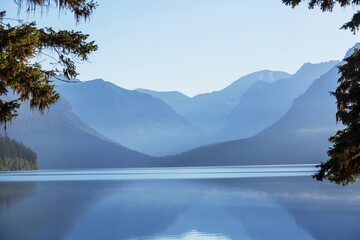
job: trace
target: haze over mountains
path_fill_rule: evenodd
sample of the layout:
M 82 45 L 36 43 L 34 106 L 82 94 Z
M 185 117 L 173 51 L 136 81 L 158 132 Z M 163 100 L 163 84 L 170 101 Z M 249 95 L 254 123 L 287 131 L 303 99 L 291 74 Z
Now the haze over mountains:
M 238 105 L 234 107 L 228 116 L 226 122 L 224 129 L 219 134 L 223 140 L 232 140 L 250 137 L 270 126 L 274 123 L 288 111 L 294 99 L 305 92 L 312 83 L 316 79 L 327 72 L 340 61 L 332 61 L 316 64 L 306 63 L 293 75 L 289 78 L 280 80 L 270 83 L 262 81 L 258 81 L 249 88 L 242 97 Z
M 50 111 L 42 115 L 38 112 L 33 112 L 26 106 L 21 107 L 19 111 L 19 115 L 7 129 L 7 134 L 11 137 L 23 142 L 37 153 L 40 169 L 90 168 L 130 167 L 146 166 L 148 161 L 151 157 L 124 147 L 109 140 L 94 130 L 89 127 L 75 115 L 70 104 L 64 99 L 60 99 L 51 109 Z
M 178 152 L 190 149 L 194 146 L 200 146 L 205 134 L 199 129 L 191 124 L 161 100 L 146 94 L 121 88 L 109 82 L 99 79 L 91 81 L 71 84 L 63 84 L 57 87 L 57 91 L 72 104 L 75 112 L 86 124 L 95 129 L 108 138 L 129 148 L 148 154 L 156 156 Z
M 198 95 L 192 98 L 190 98 L 178 92 L 158 92 L 149 90 L 139 89 L 137 90 L 161 99 L 172 107 L 189 121 L 209 134 L 208 143 L 213 143 L 223 141 L 250 137 L 270 126 L 283 116 L 290 107 L 294 99 L 304 92 L 313 82 L 317 78 L 328 71 L 338 63 L 338 61 L 329 61 L 329 62 L 314 64 L 306 63 L 293 75 L 282 72 L 275 72 L 266 70 L 253 73 L 241 78 L 222 90 L 210 93 Z
M 212 135 L 217 134 L 224 126 L 227 115 L 229 114 L 233 107 L 237 105 L 245 91 L 253 84 L 258 81 L 271 82 L 281 79 L 290 77 L 291 75 L 287 73 L 279 71 L 274 71 L 264 70 L 258 72 L 252 73 L 240 78 L 225 88 L 219 91 L 197 95 L 192 98 L 187 97 L 176 92 L 159 92 L 141 89 L 136 89 L 139 91 L 150 94 L 155 97 L 159 98 L 168 104 L 178 113 L 186 118 L 189 122 L 205 131 L 207 134 Z
M 276 132 L 280 130 L 287 131 L 296 130 L 299 132 L 315 133 L 324 132 L 333 132 L 343 126 L 340 124 L 336 124 L 335 117 L 337 110 L 335 97 L 330 95 L 330 92 L 334 92 L 338 85 L 337 81 L 340 77 L 337 66 L 342 64 L 345 62 L 339 62 L 336 66 L 330 69 L 327 73 L 323 75 L 314 82 L 303 95 L 295 99 L 289 111 L 274 124 L 270 127 L 260 132 L 258 135 L 269 134 Z M 345 58 L 351 55 L 355 48 L 360 48 L 360 43 L 357 43 L 354 47 L 348 50 L 344 58 Z
M 314 81 L 305 93 L 296 98 L 290 108 L 283 117 L 282 117 L 271 126 L 262 131 L 254 137 L 231 141 L 205 146 L 177 155 L 153 160 L 152 166 L 200 166 L 223 165 L 262 164 L 279 164 L 302 163 L 319 163 L 327 160 L 327 151 L 330 146 L 328 139 L 331 136 L 338 130 L 342 128 L 342 125 L 336 124 L 335 115 L 337 110 L 334 97 L 328 93 L 336 89 L 339 76 L 337 67 L 333 66 L 330 70 Z M 349 55 L 352 49 L 346 54 Z
M 21 141 L 38 153 L 40 169 L 57 168 L 139 167 L 156 166 L 190 166 L 292 163 L 316 163 L 326 160 L 326 153 L 329 146 L 328 137 L 334 134 L 342 126 L 335 123 L 336 106 L 334 97 L 330 96 L 329 91 L 334 91 L 337 85 L 338 74 L 336 66 L 338 61 L 315 64 L 306 63 L 293 75 L 282 72 L 265 70 L 244 76 L 222 90 L 197 96 L 190 98 L 179 92 L 159 92 L 143 89 L 127 90 L 100 79 L 84 82 L 77 80 L 73 84 L 57 83 L 57 90 L 61 95 L 61 100 L 43 116 L 36 112 L 30 112 L 27 107 L 22 107 L 19 112 L 19 116 L 8 128 L 7 134 L 11 137 Z M 168 156 L 155 159 L 151 156 Z M 229 139 L 235 139 L 234 141 L 222 142 Z

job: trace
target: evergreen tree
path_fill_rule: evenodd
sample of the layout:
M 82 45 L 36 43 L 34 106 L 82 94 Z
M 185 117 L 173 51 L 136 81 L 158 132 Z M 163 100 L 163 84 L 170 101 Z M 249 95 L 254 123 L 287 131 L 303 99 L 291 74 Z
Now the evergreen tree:
M 337 108 L 336 121 L 344 123 L 345 129 L 338 131 L 335 136 L 330 137 L 329 141 L 334 144 L 328 151 L 329 160 L 317 166 L 321 169 L 312 177 L 320 181 L 327 179 L 338 184 L 347 185 L 356 181 L 356 178 L 360 176 L 360 49 L 355 49 L 352 55 L 345 59 L 345 64 L 339 67 L 340 77 L 338 81 L 339 85 L 334 93 L 330 93 L 337 98 Z M 323 11 L 332 11 L 334 6 L 338 4 L 342 7 L 352 6 L 354 7 L 360 5 L 360 0 L 310 0 L 308 4 L 310 9 L 318 6 Z M 340 29 L 350 29 L 354 34 L 359 30 L 360 22 L 360 11 L 356 11 L 351 20 L 343 25 Z M 294 7 L 304 0 L 282 0 L 285 4 Z
M 13 140 L 8 137 L 4 137 L 0 136 L 0 171 L 4 171 L 27 170 L 34 170 L 39 168 L 37 158 L 37 156 L 32 150 L 21 143 L 15 140 Z
M 83 61 L 87 60 L 90 53 L 97 50 L 97 45 L 92 41 L 87 43 L 88 35 L 79 32 L 63 30 L 56 31 L 50 27 L 44 28 L 38 28 L 35 22 L 24 22 L 19 20 L 15 25 L 8 23 L 14 20 L 6 18 L 6 11 L 0 8 L 0 97 L 7 95 L 9 91 L 13 91 L 17 97 L 11 100 L 0 99 L 0 124 L 6 128 L 6 123 L 11 122 L 12 119 L 17 116 L 17 110 L 22 102 L 29 101 L 31 109 L 37 109 L 42 112 L 47 109 L 59 99 L 59 95 L 55 91 L 51 79 L 58 74 L 62 74 L 68 79 L 76 77 L 77 75 L 75 63 L 73 59 Z M 71 11 L 74 15 L 77 22 L 82 18 L 86 20 L 97 6 L 96 2 L 84 0 L 26 0 L 25 2 L 21 0 L 13 0 L 20 10 L 26 4 L 27 11 L 34 11 L 38 8 L 43 8 L 50 7 L 55 5 L 60 9 Z M 41 64 L 41 60 L 36 61 L 37 57 L 47 55 L 46 50 L 53 50 L 56 56 L 49 56 L 54 60 L 52 64 L 61 68 L 44 69 Z

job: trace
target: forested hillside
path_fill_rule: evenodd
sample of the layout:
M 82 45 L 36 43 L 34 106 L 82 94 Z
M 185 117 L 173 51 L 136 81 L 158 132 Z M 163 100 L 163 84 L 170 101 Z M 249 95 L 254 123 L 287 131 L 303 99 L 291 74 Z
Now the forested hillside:
M 38 165 L 37 156 L 32 150 L 21 143 L 6 136 L 0 136 L 0 171 L 26 170 L 31 170 L 38 169 Z

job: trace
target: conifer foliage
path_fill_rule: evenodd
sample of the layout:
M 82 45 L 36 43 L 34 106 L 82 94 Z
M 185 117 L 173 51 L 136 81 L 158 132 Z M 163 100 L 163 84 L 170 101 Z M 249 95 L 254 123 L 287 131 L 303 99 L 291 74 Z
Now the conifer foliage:
M 327 162 L 320 165 L 321 169 L 315 176 L 316 180 L 321 180 L 325 178 L 340 184 L 346 185 L 355 182 L 357 177 L 360 175 L 360 49 L 355 49 L 354 53 L 349 57 L 345 59 L 346 63 L 338 68 L 341 75 L 338 81 L 339 85 L 335 92 L 331 93 L 336 97 L 338 111 L 336 115 L 337 121 L 340 121 L 347 127 L 343 130 L 339 130 L 336 134 L 329 139 L 333 144 L 333 147 L 327 152 L 330 158 Z
M 337 132 L 335 136 L 330 137 L 329 141 L 334 144 L 328 151 L 329 160 L 319 165 L 320 169 L 313 177 L 320 181 L 327 179 L 338 184 L 347 185 L 355 182 L 360 175 L 360 50 L 355 48 L 353 54 L 345 59 L 345 64 L 339 67 L 340 77 L 338 81 L 339 86 L 337 87 L 336 91 L 331 93 L 337 100 L 337 109 L 336 120 L 344 124 L 345 128 Z M 310 0 L 308 4 L 310 9 L 318 6 L 323 11 L 332 11 L 335 5 L 338 4 L 342 7 L 352 6 L 355 7 L 360 5 L 360 0 Z M 360 11 L 356 11 L 351 20 L 343 25 L 340 29 L 348 29 L 355 34 L 359 30 L 360 22 Z M 294 7 L 304 0 L 282 0 L 285 4 Z
M 15 20 L 6 18 L 6 11 L 2 11 L 0 6 L 0 97 L 6 95 L 11 91 L 15 93 L 16 99 L 8 100 L 0 99 L 0 124 L 6 128 L 6 123 L 11 122 L 12 119 L 17 116 L 17 110 L 22 102 L 29 102 L 31 109 L 37 109 L 42 112 L 47 109 L 59 99 L 59 95 L 55 91 L 51 79 L 58 74 L 63 74 L 68 80 L 77 76 L 75 61 L 87 61 L 89 54 L 97 50 L 97 46 L 94 41 L 87 42 L 88 35 L 75 31 L 70 31 L 64 30 L 56 31 L 50 27 L 46 28 L 38 28 L 35 22 L 31 22 L 15 21 L 17 24 L 10 24 Z M 83 18 L 87 20 L 97 6 L 96 2 L 84 0 L 14 0 L 14 3 L 21 9 L 25 3 L 27 11 L 34 11 L 38 8 L 43 8 L 50 7 L 55 5 L 60 9 L 71 11 L 74 15 L 77 22 Z M 55 66 L 50 69 L 44 69 L 41 64 L 39 57 L 44 55 L 52 59 L 51 65 Z M 46 54 L 48 50 L 52 50 L 55 56 Z
M 38 165 L 37 156 L 31 149 L 25 146 L 21 143 L 11 139 L 8 137 L 4 137 L 0 136 L 0 171 L 28 170 L 38 169 Z

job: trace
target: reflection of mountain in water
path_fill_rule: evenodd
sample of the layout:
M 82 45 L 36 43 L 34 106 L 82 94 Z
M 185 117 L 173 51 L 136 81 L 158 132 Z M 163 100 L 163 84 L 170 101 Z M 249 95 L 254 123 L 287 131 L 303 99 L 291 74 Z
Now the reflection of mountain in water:
M 0 182 L 0 214 L 2 210 L 3 211 L 6 211 L 11 205 L 11 204 L 28 196 L 33 194 L 37 189 L 37 184 L 34 182 Z M 0 237 L 1 235 L 1 231 L 0 231 Z M 1 230 L 1 226 L 0 224 L 0 228 Z M 0 239 L 2 239 L 1 236 Z
M 78 217 L 82 215 L 84 210 L 92 202 L 100 196 L 91 194 L 96 188 L 80 192 L 85 187 L 84 183 L 76 182 L 56 182 L 56 184 L 42 182 L 36 183 L 37 182 L 21 183 L 1 183 L 0 190 L 1 199 L 4 197 L 9 197 L 17 200 L 9 203 L 5 211 L 0 211 L 0 239 L 3 240 L 28 240 L 36 240 L 63 239 L 67 233 L 71 232 Z M 24 193 L 21 199 L 12 197 L 19 195 L 18 192 Z M 5 191 L 10 187 L 5 185 L 10 185 L 11 191 Z
M 182 239 L 183 233 L 187 233 L 192 228 L 199 232 L 208 234 L 216 239 L 222 239 L 223 236 L 227 239 L 256 239 L 285 239 L 290 235 L 295 239 L 312 239 L 310 234 L 305 230 L 298 228 L 293 216 L 286 211 L 275 199 L 270 198 L 265 194 L 256 190 L 250 189 L 241 190 L 241 189 L 230 191 L 223 189 L 215 189 L 211 188 L 203 192 L 196 197 L 196 201 L 192 202 L 188 210 L 180 215 L 180 217 L 164 232 L 160 234 L 166 236 L 175 234 L 180 237 L 175 239 Z M 281 227 L 282 231 L 275 230 Z
M 360 213 L 359 203 L 360 193 L 360 185 L 356 184 L 345 188 L 330 184 L 316 182 L 308 177 L 264 178 L 213 180 L 198 180 L 110 181 L 58 182 L 38 182 L 37 190 L 20 200 L 12 202 L 6 210 L 0 212 L 1 239 L 159 239 L 183 239 L 216 240 L 239 239 L 286 239 L 290 236 L 294 239 L 355 239 L 360 233 L 359 227 Z M 4 193 L 2 183 L 1 194 Z

